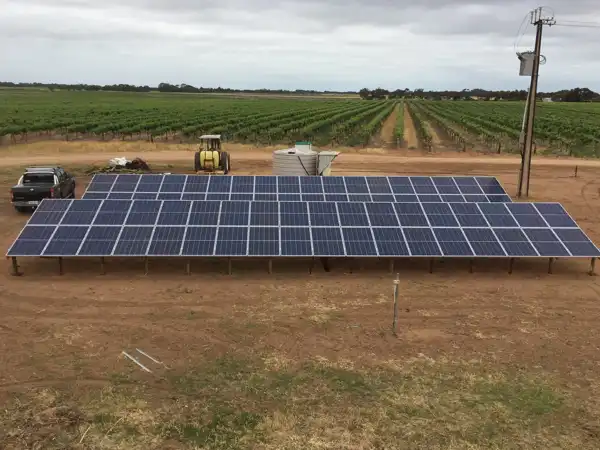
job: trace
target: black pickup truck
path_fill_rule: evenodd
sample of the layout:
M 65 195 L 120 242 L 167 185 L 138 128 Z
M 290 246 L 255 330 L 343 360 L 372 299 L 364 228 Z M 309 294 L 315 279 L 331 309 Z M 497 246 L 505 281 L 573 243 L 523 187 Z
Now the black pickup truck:
M 16 185 L 11 188 L 11 202 L 17 211 L 22 212 L 36 208 L 44 198 L 75 198 L 75 179 L 60 167 L 37 167 L 33 168 L 27 168 Z

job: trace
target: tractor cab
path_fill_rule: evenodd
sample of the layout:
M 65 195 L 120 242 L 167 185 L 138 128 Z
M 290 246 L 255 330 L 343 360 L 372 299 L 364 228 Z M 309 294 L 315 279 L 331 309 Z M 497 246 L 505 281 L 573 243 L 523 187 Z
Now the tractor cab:
M 204 135 L 200 137 L 200 146 L 199 151 L 194 154 L 194 167 L 196 172 L 213 173 L 217 173 L 221 172 L 225 175 L 229 173 L 230 169 L 230 157 L 227 152 L 221 151 L 221 135 Z

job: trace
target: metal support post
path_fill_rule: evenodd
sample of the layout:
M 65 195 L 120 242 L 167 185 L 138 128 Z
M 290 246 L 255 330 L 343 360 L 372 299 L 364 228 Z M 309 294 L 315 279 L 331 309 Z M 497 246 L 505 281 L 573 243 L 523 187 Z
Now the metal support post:
M 232 275 L 232 259 L 230 258 L 228 258 L 228 274 L 231 275 Z
M 473 273 L 474 269 L 474 259 L 470 259 L 469 262 L 469 273 Z
M 268 273 L 271 274 L 272 274 L 273 262 L 272 258 L 271 260 L 270 258 L 268 261 Z
M 189 259 L 186 262 L 186 273 L 187 275 L 191 275 L 191 263 Z
M 389 264 L 389 272 L 392 273 L 393 273 L 394 269 L 394 261 L 395 263 L 394 259 L 390 259 Z
M 64 271 L 63 270 L 63 261 L 62 257 L 58 257 L 59 273 L 59 275 L 63 275 Z
M 590 276 L 594 276 L 595 274 L 595 266 L 596 258 L 591 258 L 589 274 Z
M 19 273 L 19 268 L 18 264 L 17 259 L 16 257 L 12 257 L 12 275 L 15 276 L 21 276 L 24 274 L 20 272 Z
M 432 257 L 429 262 L 429 273 L 433 273 L 434 261 L 434 260 Z
M 548 274 L 552 274 L 553 272 L 553 266 L 554 258 L 549 258 L 548 267 Z
M 393 306 L 393 318 L 392 331 L 394 336 L 397 337 L 397 331 L 398 309 L 398 302 L 399 280 L 399 274 L 397 274 L 395 281 L 394 279 L 393 298 L 394 301 Z
M 512 274 L 513 270 L 514 258 L 509 258 L 509 264 L 508 273 L 511 274 Z
M 145 257 L 144 259 L 144 263 L 145 275 L 148 275 L 149 271 L 149 261 L 148 257 Z
M 106 274 L 105 265 L 105 259 L 106 258 L 102 257 L 100 259 L 101 275 L 105 275 Z

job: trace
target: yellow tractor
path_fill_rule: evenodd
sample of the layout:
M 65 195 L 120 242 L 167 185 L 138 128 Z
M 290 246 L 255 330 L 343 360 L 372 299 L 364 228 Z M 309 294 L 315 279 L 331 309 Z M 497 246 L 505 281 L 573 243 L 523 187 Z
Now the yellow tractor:
M 228 153 L 221 150 L 221 135 L 204 135 L 200 137 L 200 150 L 194 154 L 194 168 L 196 173 L 220 173 L 227 175 L 231 169 L 230 162 L 230 157 Z

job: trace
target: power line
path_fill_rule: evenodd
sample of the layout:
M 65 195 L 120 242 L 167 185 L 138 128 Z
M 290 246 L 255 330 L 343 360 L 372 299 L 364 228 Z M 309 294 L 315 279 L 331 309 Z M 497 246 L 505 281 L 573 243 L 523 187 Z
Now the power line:
M 556 23 L 555 26 L 569 27 L 580 28 L 600 28 L 600 24 L 578 24 L 560 23 Z

